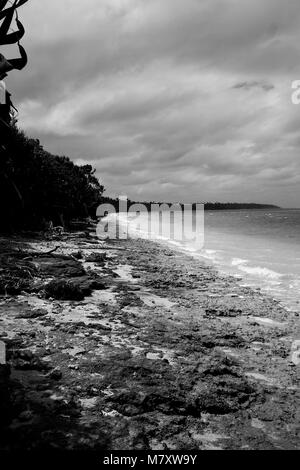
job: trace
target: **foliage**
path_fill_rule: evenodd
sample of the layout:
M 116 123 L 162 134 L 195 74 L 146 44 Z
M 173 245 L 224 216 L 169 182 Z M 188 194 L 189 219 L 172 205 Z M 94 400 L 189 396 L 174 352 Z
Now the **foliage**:
M 104 189 L 95 176 L 95 170 L 89 165 L 79 166 L 74 164 L 68 157 L 52 155 L 44 149 L 38 140 L 30 139 L 22 132 L 16 128 L 12 128 L 7 135 L 0 134 L 0 174 L 1 222 L 2 228 L 40 228 L 48 222 L 52 221 L 55 225 L 61 225 L 73 218 L 94 216 L 96 209 L 100 203 Z

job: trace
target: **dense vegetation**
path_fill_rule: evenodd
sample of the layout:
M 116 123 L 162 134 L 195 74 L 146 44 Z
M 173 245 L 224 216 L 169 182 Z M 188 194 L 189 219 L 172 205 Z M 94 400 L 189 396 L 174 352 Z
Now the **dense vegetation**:
M 45 228 L 50 221 L 55 225 L 63 225 L 73 218 L 95 216 L 96 209 L 100 203 L 104 189 L 95 176 L 95 170 L 89 165 L 79 166 L 74 164 L 68 157 L 52 155 L 43 148 L 39 141 L 26 137 L 24 133 L 16 128 L 12 128 L 4 133 L 2 128 L 0 138 L 0 165 L 1 231 L 7 231 L 27 228 L 34 229 Z

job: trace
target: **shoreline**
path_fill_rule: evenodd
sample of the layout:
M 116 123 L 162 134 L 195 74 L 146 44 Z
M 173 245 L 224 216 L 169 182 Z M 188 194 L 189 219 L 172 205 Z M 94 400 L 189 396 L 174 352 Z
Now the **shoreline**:
M 220 240 L 221 234 L 213 231 L 206 233 L 204 238 L 205 242 L 202 248 L 197 247 L 195 242 L 191 243 L 181 241 L 169 240 L 167 235 L 163 236 L 154 232 L 147 232 L 146 228 L 141 229 L 126 223 L 121 219 L 121 226 L 129 225 L 129 234 L 134 238 L 139 237 L 159 243 L 173 249 L 194 257 L 218 270 L 220 274 L 234 277 L 244 286 L 254 289 L 260 288 L 262 293 L 280 302 L 283 307 L 291 312 L 300 312 L 300 299 L 298 290 L 299 278 L 296 268 L 292 270 L 294 259 L 297 266 L 298 255 L 297 251 L 290 252 L 293 245 L 273 239 L 271 243 L 262 237 L 252 237 L 248 238 L 242 233 L 225 233 L 225 239 Z M 269 251 L 268 255 L 262 254 Z
M 255 280 L 257 281 L 247 279 L 247 276 L 243 276 L 243 272 L 230 273 L 228 269 L 220 267 L 216 262 L 200 253 L 189 253 L 189 250 L 183 250 L 177 250 L 182 251 L 182 253 L 192 257 L 210 268 L 216 271 L 220 277 L 227 277 L 233 279 L 241 288 L 245 288 L 255 292 L 259 292 L 268 299 L 275 302 L 282 308 L 292 315 L 300 316 L 300 306 L 297 310 L 295 303 L 299 303 L 295 300 L 288 303 L 286 301 L 282 296 L 274 294 L 273 289 L 271 291 L 270 287 L 258 287 L 259 279 Z M 267 268 L 262 268 L 258 267 L 257 269 L 269 269 Z M 276 273 L 279 276 L 283 276 L 282 274 Z M 173 248 L 176 252 L 177 249 Z
M 57 276 L 59 255 L 69 257 L 81 250 L 83 258 L 76 261 L 86 271 L 78 276 L 79 284 L 88 283 L 93 292 L 80 300 L 55 300 L 45 298 L 44 291 L 16 296 L 0 297 L 0 340 L 6 343 L 11 374 L 4 379 L 9 391 L 4 392 L 7 408 L 6 423 L 1 431 L 6 436 L 0 447 L 4 449 L 51 448 L 59 442 L 64 449 L 86 450 L 273 449 L 299 449 L 297 432 L 299 393 L 300 333 L 298 316 L 286 310 L 277 302 L 250 288 L 241 286 L 235 278 L 219 274 L 216 269 L 188 255 L 148 240 L 135 239 L 99 242 L 92 233 L 69 233 L 56 240 L 38 240 L 30 242 L 30 251 L 45 252 L 60 246 L 47 263 L 44 258 L 32 258 L 38 268 L 38 281 L 49 282 Z M 62 277 L 74 279 L 75 263 L 65 259 L 70 268 Z

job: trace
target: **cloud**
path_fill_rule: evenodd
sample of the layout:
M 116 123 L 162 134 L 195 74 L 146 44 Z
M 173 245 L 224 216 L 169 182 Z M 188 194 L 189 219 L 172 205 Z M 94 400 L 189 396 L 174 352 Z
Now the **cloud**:
M 275 88 L 273 84 L 261 81 L 257 81 L 253 80 L 255 81 L 246 81 L 235 84 L 233 88 L 238 89 L 242 89 L 249 90 L 252 88 L 260 88 L 265 91 L 269 91 Z
M 28 30 L 24 42 L 29 54 L 29 66 L 21 73 L 12 73 L 8 83 L 20 112 L 20 123 L 30 134 L 39 138 L 51 152 L 68 155 L 79 162 L 89 161 L 96 167 L 98 175 L 110 194 L 127 193 L 129 197 L 142 199 L 195 200 L 234 200 L 278 203 L 285 206 L 299 206 L 299 176 L 300 108 L 291 103 L 291 82 L 300 78 L 299 22 L 300 12 L 298 1 L 260 0 L 147 0 L 87 0 L 80 2 L 55 0 L 31 1 L 19 11 Z

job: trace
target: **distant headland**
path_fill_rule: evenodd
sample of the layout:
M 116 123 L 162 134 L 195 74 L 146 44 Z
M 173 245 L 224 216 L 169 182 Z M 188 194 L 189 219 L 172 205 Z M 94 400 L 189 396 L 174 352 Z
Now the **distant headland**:
M 228 202 L 224 203 L 218 202 L 200 202 L 189 204 L 192 206 L 192 210 L 196 209 L 197 204 L 203 204 L 206 211 L 223 210 L 265 210 L 280 209 L 280 207 L 275 205 L 269 204 L 247 203 L 235 203 Z M 147 208 L 149 211 L 153 205 L 170 205 L 177 205 L 183 208 L 184 204 L 179 202 L 173 202 L 141 201 L 133 201 L 128 198 L 127 203 L 128 210 L 132 205 L 141 204 Z M 103 197 L 102 200 L 105 204 L 111 204 L 115 209 L 117 213 L 119 209 L 119 199 L 109 198 L 111 197 Z

